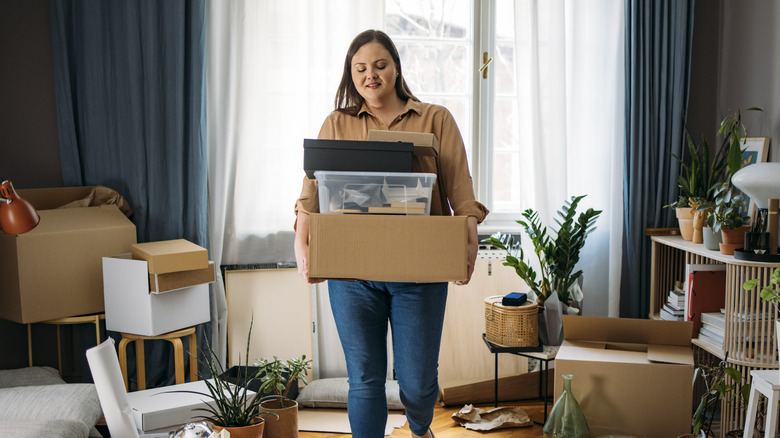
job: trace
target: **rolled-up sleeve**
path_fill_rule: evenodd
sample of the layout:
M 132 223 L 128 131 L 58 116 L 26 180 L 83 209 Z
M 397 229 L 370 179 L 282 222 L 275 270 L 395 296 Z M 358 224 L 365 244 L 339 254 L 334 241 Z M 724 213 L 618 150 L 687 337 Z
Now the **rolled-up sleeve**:
M 440 152 L 439 156 L 440 176 L 444 185 L 447 197 L 454 215 L 459 216 L 474 216 L 478 222 L 482 222 L 489 212 L 487 208 L 475 199 L 472 179 L 470 175 L 464 144 L 458 127 L 450 112 L 444 109 L 441 119 L 441 125 L 439 132 Z

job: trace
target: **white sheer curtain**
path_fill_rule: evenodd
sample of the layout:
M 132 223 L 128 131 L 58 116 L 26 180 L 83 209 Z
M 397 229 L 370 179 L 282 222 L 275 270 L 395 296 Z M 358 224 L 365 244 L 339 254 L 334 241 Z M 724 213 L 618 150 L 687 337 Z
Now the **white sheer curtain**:
M 316 138 L 323 120 L 333 108 L 333 101 L 341 75 L 344 57 L 350 41 L 362 30 L 383 27 L 384 2 L 345 0 L 231 0 L 208 2 L 208 130 L 211 251 L 217 265 L 264 263 L 294 261 L 292 246 L 293 206 L 300 192 L 302 177 L 302 146 L 304 138 Z M 215 297 L 212 303 L 212 345 L 222 358 L 226 358 L 226 325 L 227 311 L 222 278 L 215 283 Z
M 522 147 L 521 155 L 529 163 L 522 175 L 521 188 L 525 205 L 538 211 L 543 224 L 552 224 L 565 199 L 575 195 L 588 195 L 580 204 L 578 212 L 590 207 L 603 210 L 594 233 L 589 236 L 578 266 L 584 273 L 585 315 L 618 317 L 622 227 L 624 75 L 624 8 L 622 0 L 517 0 L 515 4 L 517 54 L 516 59 L 517 85 L 529 89 L 517 95 L 532 97 L 518 101 L 521 117 L 520 136 Z

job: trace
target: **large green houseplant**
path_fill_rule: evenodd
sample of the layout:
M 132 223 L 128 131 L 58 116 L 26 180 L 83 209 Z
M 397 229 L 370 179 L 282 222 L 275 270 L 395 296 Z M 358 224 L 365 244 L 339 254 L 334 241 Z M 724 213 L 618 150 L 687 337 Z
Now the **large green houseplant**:
M 583 274 L 582 270 L 574 270 L 587 237 L 595 228 L 595 222 L 602 211 L 591 208 L 577 215 L 577 207 L 585 195 L 579 195 L 567 200 L 558 212 L 559 219 L 554 219 L 559 228 L 548 233 L 547 228 L 542 224 L 536 211 L 529 209 L 522 212 L 523 219 L 516 221 L 530 238 L 539 268 L 537 273 L 531 260 L 526 258 L 519 241 L 514 239 L 510 234 L 497 233 L 483 241 L 507 253 L 503 265 L 512 267 L 535 295 L 538 303 L 544 307 L 544 313 L 540 314 L 540 335 L 544 345 L 559 345 L 562 341 L 562 320 L 560 315 L 572 306 L 572 313 L 578 313 L 582 303 L 581 291 L 576 284 Z

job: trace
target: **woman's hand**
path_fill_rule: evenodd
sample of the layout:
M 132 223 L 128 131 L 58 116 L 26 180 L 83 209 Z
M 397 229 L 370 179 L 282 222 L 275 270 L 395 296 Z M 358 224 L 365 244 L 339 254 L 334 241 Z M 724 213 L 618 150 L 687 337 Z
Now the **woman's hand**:
M 310 279 L 308 273 L 309 267 L 308 263 L 309 255 L 309 246 L 308 242 L 309 226 L 309 215 L 300 211 L 297 215 L 297 220 L 294 247 L 294 249 L 298 273 L 309 283 L 311 284 L 324 282 L 324 279 Z
M 469 215 L 468 220 L 468 258 L 467 279 L 464 281 L 456 281 L 455 285 L 464 285 L 468 284 L 472 276 L 475 266 L 478 249 L 477 218 Z

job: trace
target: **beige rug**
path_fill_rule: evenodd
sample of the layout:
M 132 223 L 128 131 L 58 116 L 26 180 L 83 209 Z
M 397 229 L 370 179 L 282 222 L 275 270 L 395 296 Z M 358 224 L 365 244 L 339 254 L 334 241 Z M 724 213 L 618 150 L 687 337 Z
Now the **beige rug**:
M 298 413 L 298 425 L 299 431 L 340 433 L 351 433 L 346 409 L 301 408 Z M 385 436 L 389 436 L 395 428 L 402 428 L 406 423 L 406 418 L 404 414 L 392 413 L 397 411 L 390 412 L 385 430 Z

